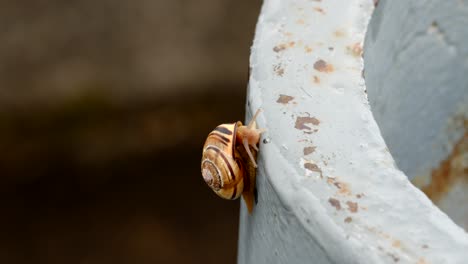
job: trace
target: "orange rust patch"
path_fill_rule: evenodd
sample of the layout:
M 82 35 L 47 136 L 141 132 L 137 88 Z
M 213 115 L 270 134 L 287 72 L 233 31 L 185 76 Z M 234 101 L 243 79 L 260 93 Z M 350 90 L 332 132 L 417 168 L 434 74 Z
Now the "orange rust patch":
M 424 257 L 420 257 L 418 260 L 417 264 L 427 264 L 427 263 Z
M 286 95 L 280 94 L 280 95 L 277 101 L 275 102 L 283 104 L 288 104 L 292 99 L 293 101 L 294 97 Z
M 320 124 L 320 122 L 317 118 L 313 117 L 307 116 L 300 117 L 298 116 L 295 123 L 295 128 L 301 130 L 312 131 L 312 128 L 305 124 L 311 124 L 316 126 Z
M 336 210 L 341 210 L 341 206 L 340 201 L 334 198 L 329 198 L 328 203 L 329 201 L 330 205 L 336 208 Z
M 438 168 L 432 170 L 431 181 L 429 185 L 422 187 L 422 190 L 433 202 L 437 203 L 451 188 L 455 184 L 463 183 L 468 184 L 468 165 L 464 161 L 464 157 L 466 157 L 468 150 L 468 135 L 466 127 L 467 127 L 468 120 L 464 120 L 465 128 L 465 132 L 463 136 L 455 145 L 452 152 L 447 159 L 441 162 Z
M 352 45 L 347 46 L 347 51 L 351 53 L 353 56 L 357 57 L 361 57 L 362 55 L 363 50 L 361 45 L 362 44 L 358 42 Z
M 350 217 L 346 217 L 344 220 L 345 223 L 349 223 L 352 222 L 352 218 Z
M 392 242 L 392 246 L 398 248 L 402 247 L 401 246 L 401 241 L 399 240 L 395 240 Z
M 316 148 L 315 146 L 308 146 L 310 147 L 306 147 L 303 149 L 303 153 L 304 155 L 308 155 L 314 152 Z
M 276 74 L 281 77 L 284 75 L 284 70 L 281 65 L 275 65 L 273 69 Z
M 295 22 L 298 24 L 304 25 L 303 24 L 305 23 L 304 19 L 299 19 Z
M 351 191 L 348 184 L 347 183 L 337 182 L 339 185 L 339 187 L 338 194 L 343 195 L 351 195 Z
M 317 84 L 321 83 L 320 82 L 320 78 L 319 77 L 314 75 L 313 78 L 313 82 Z
M 351 195 L 351 191 L 349 185 L 349 184 L 342 182 L 338 181 L 336 178 L 327 177 L 327 183 L 329 184 L 333 184 L 338 190 L 337 194 L 340 195 L 344 195 L 348 196 Z M 356 204 L 356 212 L 357 210 L 357 203 L 353 203 Z M 354 209 L 354 205 L 352 205 L 353 207 Z
M 294 47 L 296 43 L 293 41 L 292 41 L 288 43 L 289 47 Z
M 313 66 L 316 71 L 322 72 L 329 73 L 334 71 L 334 69 L 333 65 L 328 63 L 321 59 L 320 59 L 316 61 Z
M 358 204 L 356 202 L 348 201 L 346 203 L 348 207 L 348 210 L 352 213 L 356 213 L 358 210 Z
M 306 45 L 304 48 L 306 53 L 311 53 L 312 52 L 312 48 L 310 46 Z
M 320 173 L 320 177 L 322 177 L 322 170 L 315 164 L 310 162 L 306 162 L 304 165 L 304 168 L 311 171 Z
M 336 30 L 334 33 L 335 36 L 338 37 L 344 37 L 346 35 L 345 32 L 346 31 L 340 30 Z

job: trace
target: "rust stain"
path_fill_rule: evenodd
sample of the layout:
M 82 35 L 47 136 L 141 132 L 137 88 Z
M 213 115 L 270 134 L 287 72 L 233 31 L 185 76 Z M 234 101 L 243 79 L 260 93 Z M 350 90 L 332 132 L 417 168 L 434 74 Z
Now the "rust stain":
M 279 103 L 284 104 L 288 104 L 292 99 L 293 101 L 294 97 L 286 95 L 280 94 L 280 95 L 276 102 Z
M 365 194 L 356 194 L 356 198 L 361 199 L 364 195 Z
M 465 132 L 462 138 L 455 144 L 451 154 L 447 158 L 447 159 L 441 162 L 438 168 L 433 169 L 431 175 L 431 180 L 430 184 L 421 188 L 424 193 L 434 202 L 436 203 L 456 184 L 463 183 L 468 184 L 468 164 L 464 160 L 468 154 L 468 135 L 466 127 L 467 127 L 468 120 L 464 120 L 465 128 Z M 417 177 L 412 182 L 417 182 Z
M 417 264 L 427 264 L 427 263 L 424 257 L 420 257 L 418 260 Z
M 341 210 L 341 206 L 340 201 L 334 198 L 329 198 L 328 203 L 329 201 L 330 205 L 336 208 L 336 210 Z
M 284 44 L 278 44 L 280 45 L 276 45 L 273 49 L 273 51 L 278 53 L 286 49 L 286 45 Z
M 352 194 L 348 183 L 341 182 L 336 179 L 337 178 L 327 177 L 327 183 L 329 184 L 333 184 L 338 190 L 337 194 L 339 195 L 343 195 L 348 196 Z M 355 203 L 356 205 L 356 212 L 357 210 L 357 203 Z M 352 206 L 354 206 L 353 204 Z
M 309 162 L 307 162 L 304 164 L 304 168 L 311 171 L 320 173 L 320 177 L 324 176 L 322 175 L 322 171 L 316 164 Z
M 294 47 L 296 43 L 293 41 L 292 41 L 288 43 L 289 47 Z
M 393 240 L 392 245 L 393 247 L 400 248 L 401 246 L 401 241 L 396 239 L 397 240 Z
M 358 42 L 352 45 L 347 46 L 347 51 L 353 55 L 353 56 L 357 57 L 361 57 L 362 55 L 363 50 L 361 45 L 362 44 Z
M 349 223 L 352 222 L 352 218 L 350 217 L 346 217 L 344 220 L 345 223 Z
M 317 118 L 308 116 L 299 116 L 296 118 L 295 127 L 295 128 L 301 130 L 312 131 L 312 128 L 306 124 L 311 124 L 317 126 L 321 123 L 320 122 Z
M 335 36 L 338 37 L 344 37 L 346 35 L 345 31 L 341 30 L 336 30 L 334 33 Z
M 303 152 L 304 155 L 308 155 L 314 152 L 316 148 L 315 146 L 311 146 L 307 147 L 304 147 Z
M 313 82 L 317 84 L 321 83 L 320 82 L 320 78 L 318 76 L 314 75 L 313 78 Z
M 340 186 L 338 192 L 338 194 L 342 195 L 346 195 L 347 196 L 351 195 L 351 191 L 348 184 L 346 183 L 340 182 L 339 185 Z
M 305 46 L 304 48 L 306 53 L 311 53 L 312 52 L 312 48 L 310 46 L 306 45 Z
M 358 209 L 358 204 L 356 202 L 348 201 L 346 203 L 348 207 L 348 210 L 352 213 L 357 213 Z
M 295 22 L 298 24 L 303 25 L 305 23 L 304 19 L 300 18 L 302 19 L 299 19 Z
M 321 59 L 320 59 L 316 61 L 313 66 L 316 71 L 322 72 L 329 73 L 334 71 L 334 69 L 333 65 L 328 63 Z
M 273 69 L 276 74 L 281 77 L 284 75 L 284 70 L 280 64 L 279 65 L 275 65 Z
M 322 14 L 327 14 L 325 12 L 322 8 L 318 7 L 314 7 L 313 10 L 316 10 L 314 11 L 318 12 Z

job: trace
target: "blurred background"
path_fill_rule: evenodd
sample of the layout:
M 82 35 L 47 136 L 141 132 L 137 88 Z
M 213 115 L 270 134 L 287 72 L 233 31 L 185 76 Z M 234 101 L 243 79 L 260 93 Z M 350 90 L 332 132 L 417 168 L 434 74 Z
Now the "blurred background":
M 111 1 L 101 0 L 61 1 L 23 1 L 5 0 L 0 3 L 0 263 L 236 263 L 239 201 L 232 202 L 219 199 L 203 182 L 200 172 L 201 149 L 207 134 L 218 124 L 244 119 L 244 113 L 249 51 L 261 2 L 248 0 L 152 1 Z

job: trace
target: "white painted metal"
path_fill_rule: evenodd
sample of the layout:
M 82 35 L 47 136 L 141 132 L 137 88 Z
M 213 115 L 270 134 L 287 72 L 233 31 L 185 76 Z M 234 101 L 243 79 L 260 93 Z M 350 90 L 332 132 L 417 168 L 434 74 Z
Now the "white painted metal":
M 260 147 L 257 183 L 259 201 L 252 214 L 248 214 L 243 202 L 241 207 L 238 263 L 465 263 L 468 258 L 468 235 L 442 212 L 396 168 L 370 110 L 364 80 L 362 76 L 363 61 L 360 55 L 367 27 L 374 5 L 373 0 L 324 0 L 320 1 L 300 0 L 293 1 L 265 0 L 259 19 L 251 55 L 251 72 L 248 97 L 248 117 L 259 108 L 265 109 L 258 119 L 258 126 L 268 128 Z
M 431 184 L 433 171 L 440 169 L 442 161 L 447 160 L 460 140 L 467 140 L 464 122 L 468 119 L 468 1 L 401 1 L 380 1 L 379 7 L 370 24 L 366 40 L 365 65 L 367 87 L 372 111 L 384 138 L 399 168 L 420 188 Z M 444 171 L 439 184 L 446 184 L 447 188 L 439 188 L 441 192 L 435 202 L 456 222 L 468 230 L 468 191 L 468 185 L 466 171 L 468 167 L 468 151 L 465 147 L 464 157 L 460 157 L 465 164 L 457 164 L 461 173 L 448 180 L 450 172 Z

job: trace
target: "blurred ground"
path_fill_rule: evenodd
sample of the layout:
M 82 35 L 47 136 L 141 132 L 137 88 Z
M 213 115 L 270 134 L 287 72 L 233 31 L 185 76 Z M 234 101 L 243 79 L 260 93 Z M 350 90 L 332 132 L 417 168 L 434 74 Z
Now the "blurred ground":
M 0 263 L 235 263 L 236 257 L 239 201 L 231 202 L 218 199 L 202 180 L 199 169 L 203 142 L 209 131 L 218 123 L 243 120 L 249 50 L 261 1 L 242 0 L 160 1 L 9 1 L 0 2 L 0 203 L 2 214 L 0 221 Z

